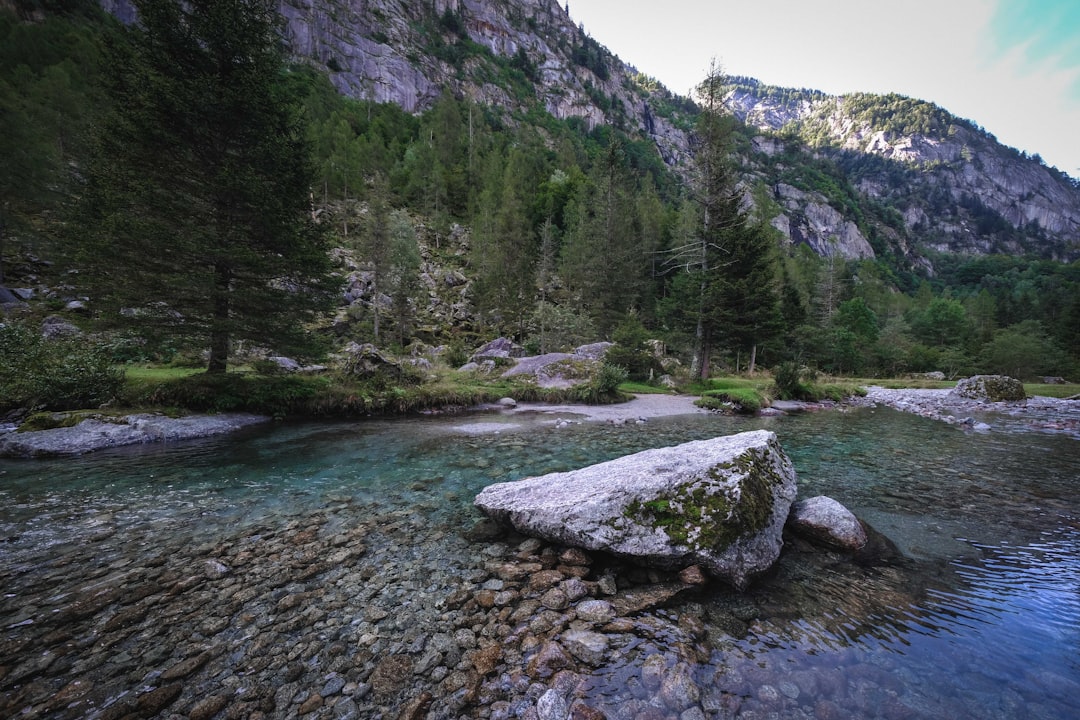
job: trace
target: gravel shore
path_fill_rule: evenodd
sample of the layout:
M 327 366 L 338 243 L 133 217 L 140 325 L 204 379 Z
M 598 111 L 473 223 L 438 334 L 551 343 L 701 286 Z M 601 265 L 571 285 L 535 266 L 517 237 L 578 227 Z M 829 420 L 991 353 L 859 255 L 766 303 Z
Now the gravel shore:
M 888 389 L 876 386 L 869 386 L 865 398 L 858 399 L 855 404 L 880 405 L 978 431 L 991 431 L 998 429 L 1060 433 L 1080 438 L 1080 401 L 1038 396 L 1015 402 L 992 402 L 971 400 L 957 396 L 950 389 Z

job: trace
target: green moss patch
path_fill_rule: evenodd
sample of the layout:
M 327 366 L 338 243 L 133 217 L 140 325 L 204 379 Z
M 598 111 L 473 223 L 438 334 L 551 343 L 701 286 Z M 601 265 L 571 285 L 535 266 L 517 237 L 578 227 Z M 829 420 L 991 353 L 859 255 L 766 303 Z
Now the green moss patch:
M 634 521 L 664 530 L 673 543 L 687 546 L 695 550 L 723 551 L 742 536 L 760 531 L 768 525 L 774 509 L 773 489 L 782 479 L 765 457 L 750 449 L 735 461 L 716 466 L 707 473 L 708 479 L 691 486 L 685 486 L 673 495 L 645 501 L 635 500 L 627 506 L 625 514 Z M 733 476 L 738 477 L 737 493 L 728 480 Z

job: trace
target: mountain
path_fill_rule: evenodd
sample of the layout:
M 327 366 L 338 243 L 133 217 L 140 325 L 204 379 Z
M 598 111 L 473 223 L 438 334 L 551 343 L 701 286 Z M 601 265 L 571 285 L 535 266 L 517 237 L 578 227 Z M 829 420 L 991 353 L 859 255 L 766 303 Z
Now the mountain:
M 397 104 L 411 114 L 431 108 L 445 90 L 483 105 L 521 113 L 538 107 L 559 119 L 578 118 L 589 131 L 599 125 L 610 125 L 653 138 L 664 161 L 671 165 L 684 164 L 688 155 L 687 125 L 676 127 L 681 111 L 694 106 L 618 59 L 571 20 L 565 7 L 555 0 L 367 0 L 348 2 L 341 0 L 283 0 L 278 4 L 285 23 L 285 36 L 293 55 L 327 72 L 334 85 L 349 97 Z M 130 0 L 100 0 L 105 9 L 127 23 L 136 16 Z
M 751 78 L 735 78 L 727 101 L 732 111 L 753 133 L 742 157 L 749 196 L 790 245 L 807 244 L 820 254 L 859 259 L 890 255 L 930 271 L 933 253 L 1033 255 L 1068 262 L 1080 257 L 1080 186 L 1068 176 L 1004 145 L 976 125 L 930 103 L 894 95 L 831 96 L 816 91 L 769 87 Z M 538 108 L 559 119 L 577 119 L 588 131 L 605 124 L 653 141 L 663 161 L 673 168 L 686 168 L 695 106 L 616 57 L 571 20 L 567 7 L 554 0 L 363 0 L 281 0 L 280 8 L 292 54 L 327 72 L 335 87 L 348 96 L 397 104 L 411 114 L 430 108 L 445 90 L 521 118 Z M 135 17 L 129 0 L 102 0 L 103 7 L 127 22 Z
M 1041 161 L 1005 146 L 976 124 L 956 117 L 932 103 L 895 95 L 855 94 L 837 97 L 813 91 L 770 87 L 750 78 L 732 78 L 733 88 L 727 99 L 730 109 L 748 126 L 762 132 L 755 142 L 757 159 L 806 151 L 813 159 L 833 165 L 851 185 L 859 205 L 884 204 L 899 213 L 904 222 L 893 230 L 907 234 L 911 243 L 928 251 L 973 254 L 1031 254 L 1067 262 L 1080 257 L 1080 183 Z M 773 181 L 778 201 L 787 206 L 808 207 L 805 197 L 785 186 L 777 175 L 763 174 Z M 844 246 L 854 253 L 859 245 L 851 241 Z M 833 207 L 838 204 L 835 197 L 826 197 Z

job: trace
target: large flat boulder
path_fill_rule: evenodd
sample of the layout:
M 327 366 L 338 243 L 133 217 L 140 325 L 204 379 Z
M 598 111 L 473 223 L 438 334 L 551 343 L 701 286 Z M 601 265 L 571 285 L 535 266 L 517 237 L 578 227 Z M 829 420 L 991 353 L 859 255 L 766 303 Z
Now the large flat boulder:
M 744 589 L 752 577 L 772 567 L 782 547 L 782 530 L 796 493 L 795 471 L 773 432 L 756 431 L 645 451 L 570 472 L 555 473 L 486 487 L 475 499 L 476 506 L 488 516 L 523 533 L 571 546 L 601 551 L 668 570 L 697 565 L 739 589 Z
M 236 431 L 257 424 L 270 421 L 269 417 L 240 413 L 226 413 L 215 415 L 197 415 L 175 418 L 153 413 L 143 413 L 123 416 L 106 416 L 87 418 L 70 427 L 63 427 L 31 432 L 9 432 L 0 434 L 0 457 L 41 457 L 78 455 L 104 449 L 136 444 L 177 441 L 208 437 Z

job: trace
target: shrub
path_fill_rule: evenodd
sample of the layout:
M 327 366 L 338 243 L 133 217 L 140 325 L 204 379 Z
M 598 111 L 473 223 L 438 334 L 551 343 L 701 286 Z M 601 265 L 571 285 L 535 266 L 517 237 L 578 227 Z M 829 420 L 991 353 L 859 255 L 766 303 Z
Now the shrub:
M 27 408 L 60 410 L 96 407 L 113 399 L 123 385 L 123 370 L 112 365 L 109 347 L 83 337 L 47 340 L 39 333 L 24 325 L 12 323 L 0 324 L 0 410 L 23 407 Z
M 745 414 L 754 414 L 760 410 L 764 402 L 762 396 L 752 388 L 732 388 L 725 390 L 712 390 L 705 393 L 695 402 L 696 406 L 711 410 L 728 411 Z
M 796 362 L 783 362 L 774 371 L 774 379 L 777 397 L 784 400 L 813 400 L 814 393 L 811 385 L 817 374 L 811 369 L 799 366 Z
M 600 403 L 620 399 L 624 396 L 619 392 L 619 385 L 625 382 L 628 376 L 626 369 L 620 366 L 604 362 L 599 369 L 594 379 L 590 382 L 576 388 L 576 399 L 583 402 Z

